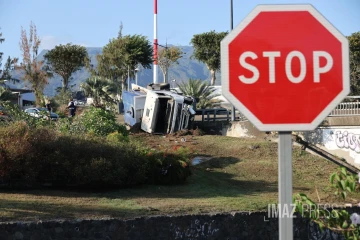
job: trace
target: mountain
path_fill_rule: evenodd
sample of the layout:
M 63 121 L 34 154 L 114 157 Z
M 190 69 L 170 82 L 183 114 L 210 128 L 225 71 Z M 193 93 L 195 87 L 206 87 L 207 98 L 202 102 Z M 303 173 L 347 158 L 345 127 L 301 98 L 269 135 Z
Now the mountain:
M 179 63 L 170 67 L 168 74 L 168 79 L 171 85 L 186 81 L 191 78 L 193 79 L 210 80 L 211 78 L 210 72 L 204 64 L 192 58 L 193 50 L 192 46 L 179 46 L 184 53 L 183 57 L 178 61 Z M 81 70 L 77 71 L 72 74 L 72 79 L 69 83 L 73 90 L 78 90 L 81 83 L 85 81 L 90 75 L 86 68 L 82 68 Z M 62 78 L 56 74 L 54 77 L 49 79 L 49 84 L 45 88 L 43 93 L 47 96 L 55 96 L 57 88 L 62 86 Z M 140 68 L 138 75 L 138 85 L 145 86 L 153 82 L 153 69 L 148 69 Z M 87 48 L 88 54 L 91 59 L 91 63 L 95 66 L 97 66 L 96 55 L 102 53 L 102 48 L 94 47 Z M 22 81 L 16 84 L 10 83 L 8 85 L 15 88 L 30 88 L 31 86 L 29 83 Z M 50 50 L 43 50 L 38 56 L 38 60 L 43 60 L 45 54 Z M 16 71 L 12 73 L 14 78 L 21 79 L 22 75 L 21 72 Z M 159 76 L 159 82 L 163 82 L 163 75 L 159 67 L 158 78 Z M 216 75 L 216 85 L 220 85 L 220 74 L 219 71 Z

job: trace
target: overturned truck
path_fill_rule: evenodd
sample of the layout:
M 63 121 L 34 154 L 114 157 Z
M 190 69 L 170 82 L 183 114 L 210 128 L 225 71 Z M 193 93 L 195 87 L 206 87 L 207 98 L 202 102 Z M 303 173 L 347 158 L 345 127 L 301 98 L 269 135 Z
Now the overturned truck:
M 189 96 L 184 96 L 170 90 L 170 84 L 150 84 L 145 88 L 132 84 L 132 91 L 124 91 L 122 95 L 124 106 L 124 117 L 125 123 L 131 127 L 136 125 L 140 125 L 142 130 L 149 133 L 167 134 L 190 128 L 195 116 L 195 112 L 192 105 L 194 103 L 194 99 Z

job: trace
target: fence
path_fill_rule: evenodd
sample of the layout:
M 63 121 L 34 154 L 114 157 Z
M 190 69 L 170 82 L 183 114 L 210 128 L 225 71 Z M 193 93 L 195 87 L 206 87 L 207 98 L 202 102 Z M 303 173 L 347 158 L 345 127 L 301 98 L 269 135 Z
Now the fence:
M 360 115 L 360 96 L 348 96 L 350 97 L 346 97 L 344 101 L 338 105 L 335 109 L 333 109 L 329 115 L 329 117 L 336 116 L 353 116 Z
M 196 110 L 196 115 L 200 117 L 195 117 L 195 121 L 209 122 L 222 121 L 230 121 L 231 119 L 231 111 L 226 109 L 227 108 L 216 108 L 212 109 L 200 109 Z M 245 116 L 241 113 L 237 111 L 235 113 L 235 120 L 239 121 L 243 121 L 246 120 Z M 201 116 L 201 120 L 200 118 Z
M 329 117 L 340 116 L 353 116 L 360 115 L 360 96 L 349 96 L 344 99 L 345 100 L 338 105 L 334 108 L 329 115 Z M 200 109 L 196 110 L 196 116 L 195 121 L 207 122 L 224 121 L 231 121 L 231 111 L 225 108 L 215 108 L 213 109 Z M 244 121 L 248 119 L 240 112 L 236 110 L 236 114 L 235 121 Z

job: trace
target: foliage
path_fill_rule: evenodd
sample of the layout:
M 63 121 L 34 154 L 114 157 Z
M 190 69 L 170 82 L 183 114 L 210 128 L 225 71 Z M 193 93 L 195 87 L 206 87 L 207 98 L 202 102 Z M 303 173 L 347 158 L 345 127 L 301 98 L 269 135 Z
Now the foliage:
M 121 84 L 121 90 L 125 88 L 126 79 L 129 77 L 134 77 L 134 70 L 138 64 L 145 68 L 151 68 L 151 63 L 153 62 L 152 55 L 152 46 L 145 36 L 141 35 L 129 35 L 123 36 L 121 32 L 123 27 L 121 27 L 118 37 L 110 40 L 108 44 L 103 47 L 102 54 L 97 56 L 98 65 L 96 70 L 92 69 L 92 74 L 105 77 Z
M 14 82 L 18 82 L 18 80 L 13 78 L 12 77 L 10 73 L 12 69 L 13 70 L 16 59 L 11 59 L 10 56 L 8 58 L 4 66 L 4 67 L 3 71 L 1 68 L 2 64 L 2 60 L 3 52 L 0 52 L 0 86 L 4 84 L 5 82 L 5 80 L 11 80 Z M 6 39 L 2 38 L 2 34 L 0 31 L 0 43 L 4 42 L 5 40 Z
M 351 35 L 347 37 L 349 41 L 350 59 L 350 71 L 351 91 L 351 95 L 360 95 L 360 32 L 356 32 Z
M 125 142 L 129 142 L 129 139 L 127 134 L 124 135 L 124 134 L 117 132 L 112 133 L 108 134 L 106 138 L 107 138 L 107 141 L 117 144 L 118 143 Z
M 27 81 L 31 84 L 35 94 L 36 102 L 38 106 L 44 106 L 43 97 L 43 91 L 47 82 L 48 84 L 47 78 L 51 76 L 51 74 L 43 69 L 44 61 L 37 61 L 38 50 L 40 46 L 41 41 L 38 36 L 36 27 L 31 21 L 30 27 L 29 36 L 27 36 L 27 32 L 21 27 L 20 49 L 22 53 L 23 61 L 19 66 L 16 62 L 15 68 L 20 70 L 24 73 L 23 80 Z
M 347 210 L 343 209 L 328 209 L 315 203 L 303 193 L 300 193 L 294 196 L 293 201 L 295 204 L 295 208 L 297 212 L 301 214 L 301 216 L 309 218 L 313 221 L 318 224 L 321 230 L 325 228 L 329 229 L 335 232 L 342 233 L 347 240 L 353 240 L 360 239 L 360 220 L 358 214 L 354 213 L 351 215 Z M 340 194 L 343 199 L 345 199 L 347 195 L 347 192 L 351 193 L 357 191 L 359 187 L 356 182 L 359 180 L 359 176 L 347 173 L 346 168 L 341 168 L 340 170 L 330 175 L 330 182 L 333 187 L 337 189 L 335 195 Z
M 168 149 L 164 151 L 158 151 L 150 149 L 145 149 L 144 152 L 148 159 L 151 164 L 150 166 L 151 170 L 149 171 L 148 180 L 149 183 L 160 184 L 164 185 L 185 183 L 187 177 L 191 176 L 191 171 L 189 165 L 189 152 L 187 148 L 183 147 L 173 147 L 175 148 Z
M 63 80 L 62 84 L 63 88 L 63 91 L 66 91 L 72 74 L 77 71 L 84 67 L 88 57 L 88 55 L 85 47 L 78 45 L 73 45 L 69 43 L 65 45 L 59 45 L 45 54 L 44 57 L 48 66 L 48 70 L 57 74 L 61 76 Z
M 182 161 L 182 156 L 176 156 L 176 151 L 170 158 L 160 151 L 153 154 L 160 157 L 155 159 L 143 145 L 135 142 L 106 140 L 102 137 L 87 134 L 77 135 L 60 134 L 49 128 L 40 127 L 32 129 L 25 122 L 16 122 L 0 129 L 0 181 L 12 187 L 18 186 L 22 187 L 47 185 L 48 186 L 74 186 L 78 188 L 83 187 L 109 187 L 130 186 L 145 183 L 154 183 L 154 178 L 159 179 L 156 183 L 166 179 L 174 183 L 183 182 L 189 174 L 179 168 L 189 170 Z M 168 168 L 167 173 L 162 172 L 163 166 Z M 109 134 L 118 139 L 115 134 Z M 169 172 L 174 173 L 169 176 Z
M 194 97 L 196 101 L 196 108 L 201 109 L 203 109 L 211 107 L 212 105 L 211 99 L 217 96 L 219 96 L 219 94 L 214 94 L 215 90 L 214 87 L 210 86 L 209 85 L 206 81 L 199 80 L 189 79 L 188 83 L 184 83 L 178 84 L 179 90 L 185 95 Z
M 360 186 L 357 186 L 357 184 L 359 176 L 351 174 L 348 173 L 344 167 L 343 166 L 340 170 L 334 173 L 330 176 L 330 182 L 335 189 L 336 189 L 335 194 L 336 195 L 340 194 L 343 199 L 345 199 L 347 195 L 347 193 L 355 192 Z
M 118 132 L 127 137 L 128 133 L 126 127 L 117 123 L 114 113 L 103 109 L 91 107 L 89 109 L 83 112 L 83 114 L 77 116 L 74 120 L 68 119 L 61 119 L 56 123 L 57 127 L 60 132 L 67 132 L 76 135 L 81 135 L 85 133 L 89 133 L 100 136 L 106 136 L 111 133 Z
M 2 38 L 2 32 L 0 32 L 0 43 L 4 42 L 5 40 L 6 39 Z M 0 52 L 0 60 L 3 54 L 3 52 Z
M 0 84 L 0 102 L 2 101 L 6 101 L 10 100 L 14 97 L 11 91 L 4 87 L 3 88 Z
M 34 128 L 42 126 L 47 126 L 51 124 L 50 121 L 46 120 L 45 113 L 44 114 L 44 118 L 37 118 L 33 117 L 21 110 L 18 106 L 13 104 L 9 102 L 0 102 L 0 105 L 3 106 L 6 112 L 6 116 L 7 115 L 10 117 L 9 121 L 4 122 L 0 122 L 0 124 L 5 125 L 11 124 L 15 122 L 22 122 L 27 124 L 30 128 Z
M 183 53 L 179 47 L 172 46 L 170 47 L 161 47 L 158 52 L 157 61 L 160 68 L 162 70 L 164 82 L 166 82 L 168 81 L 167 76 L 169 68 L 174 64 L 178 64 L 178 60 L 181 58 Z
M 2 83 L 1 80 L 3 80 L 1 66 L 2 66 L 2 62 L 1 64 L 2 60 L 3 52 L 0 52 L 0 85 Z M 0 32 L 0 43 L 4 42 L 5 40 L 6 39 L 2 38 L 2 32 Z
M 191 40 L 191 44 L 193 45 L 194 49 L 194 55 L 193 53 L 194 58 L 202 62 L 204 62 L 211 73 L 211 85 L 214 85 L 216 80 L 215 75 L 216 71 L 220 70 L 220 43 L 223 38 L 229 33 L 227 32 L 220 32 L 218 33 L 214 31 L 209 31 L 211 32 L 207 32 L 200 34 L 195 34 Z
M 103 77 L 95 76 L 93 76 L 89 78 L 85 82 L 80 85 L 80 88 L 84 91 L 86 96 L 88 97 L 92 97 L 93 99 L 93 106 L 98 107 L 102 107 L 110 105 L 115 103 L 116 97 L 116 91 L 117 89 L 115 83 L 110 80 Z
M 64 91 L 61 91 L 59 92 L 53 97 L 52 102 L 56 103 L 54 104 L 57 105 L 67 105 L 69 103 L 69 99 L 72 98 L 72 92 L 68 90 Z

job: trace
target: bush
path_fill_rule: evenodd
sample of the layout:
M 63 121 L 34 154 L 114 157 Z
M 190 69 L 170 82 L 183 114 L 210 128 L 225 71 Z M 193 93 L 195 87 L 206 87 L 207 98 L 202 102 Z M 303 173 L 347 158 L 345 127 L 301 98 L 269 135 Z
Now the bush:
M 21 110 L 18 106 L 8 102 L 1 102 L 1 106 L 3 106 L 5 110 L 5 112 L 8 117 L 7 121 L 0 121 L 0 126 L 3 125 L 7 125 L 10 123 L 18 122 L 19 121 L 24 122 L 30 127 L 34 128 L 39 127 L 46 126 L 50 125 L 50 121 L 49 121 L 44 118 L 37 118 L 33 117 Z
M 57 132 L 48 127 L 31 128 L 24 122 L 16 122 L 0 128 L 0 183 L 7 184 L 11 186 L 36 186 L 47 185 L 56 186 L 97 187 L 121 187 L 147 183 L 156 183 L 167 184 L 183 182 L 190 174 L 189 166 L 184 160 L 184 152 L 176 150 L 169 153 L 151 151 L 139 143 L 128 141 L 122 141 L 125 136 L 119 133 L 113 133 L 108 136 L 108 141 L 104 141 L 104 137 L 100 137 L 93 134 L 74 135 Z
M 87 132 L 91 132 L 99 136 L 106 136 L 111 133 L 118 132 L 127 137 L 128 133 L 125 126 L 120 125 L 116 122 L 116 118 L 114 113 L 103 109 L 91 107 L 86 111 L 82 114 L 76 117 L 73 123 L 75 129 L 82 130 Z
M 76 135 L 80 135 L 88 133 L 90 134 L 94 134 L 98 136 L 106 136 L 112 133 L 118 133 L 126 137 L 128 136 L 128 132 L 125 126 L 117 123 L 115 115 L 111 112 L 103 109 L 91 107 L 83 112 L 82 114 L 78 115 L 74 118 L 60 119 L 56 124 L 58 131 L 62 133 L 68 133 Z
M 107 134 L 107 139 L 110 143 L 114 143 L 116 144 L 122 142 L 129 142 L 129 140 L 128 136 L 118 132 L 113 132 L 115 133 L 112 133 L 108 135 Z
M 171 184 L 179 184 L 185 182 L 187 178 L 191 175 L 191 173 L 188 161 L 189 161 L 189 154 L 186 148 L 180 147 L 178 148 L 176 147 L 172 149 L 165 152 L 155 151 L 150 151 L 146 154 L 149 159 L 151 164 L 148 179 L 149 178 L 149 183 L 162 184 L 166 185 Z
M 61 89 L 55 96 L 52 100 L 52 104 L 54 104 L 54 106 L 67 105 L 69 101 L 70 98 L 72 98 L 72 92 L 68 90 L 66 91 L 65 91 Z

